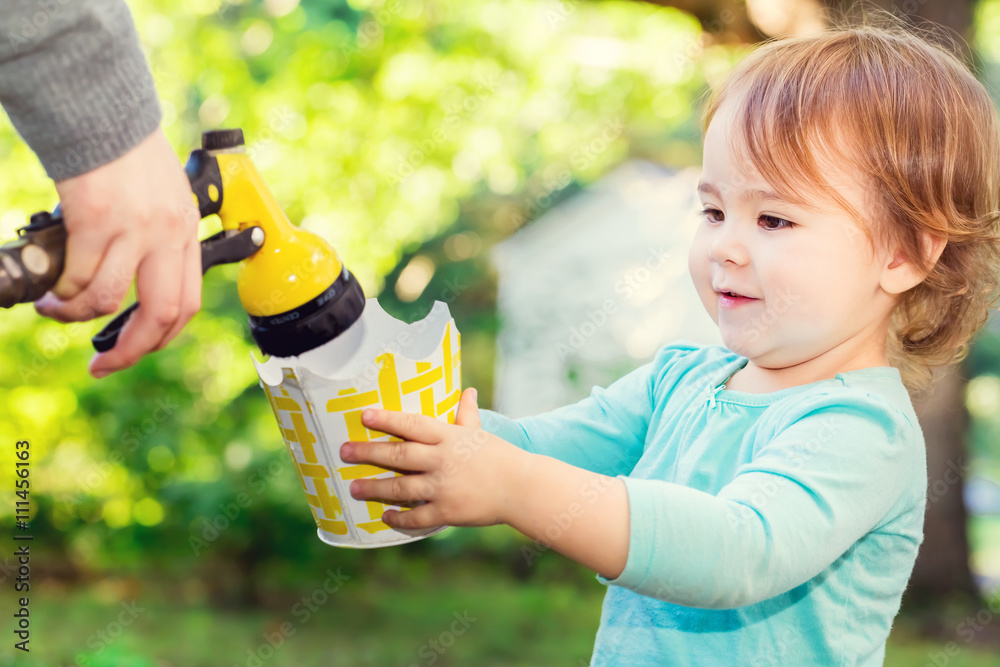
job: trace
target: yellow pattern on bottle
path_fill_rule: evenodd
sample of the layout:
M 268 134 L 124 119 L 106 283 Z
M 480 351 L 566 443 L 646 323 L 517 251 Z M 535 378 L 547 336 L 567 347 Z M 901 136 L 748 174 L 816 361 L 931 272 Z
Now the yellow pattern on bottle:
M 275 397 L 269 387 L 265 384 L 265 392 L 272 407 L 285 443 L 291 457 L 317 527 L 329 532 L 340 535 L 346 535 L 348 531 L 341 504 L 331 489 L 328 482 L 329 474 L 325 466 L 319 464 L 314 445 L 317 441 L 316 435 L 312 433 L 302 413 L 302 408 L 297 401 L 291 398 L 286 390 L 282 387 L 283 396 Z M 299 461 L 292 443 L 298 443 L 304 461 Z M 315 493 L 311 493 L 307 479 L 311 481 Z M 285 416 L 291 421 L 291 426 L 286 426 Z
M 362 411 L 369 406 L 390 410 L 402 410 L 403 396 L 415 393 L 419 396 L 421 414 L 438 419 L 443 415 L 448 423 L 455 423 L 461 390 L 461 365 L 460 344 L 453 345 L 450 338 L 452 326 L 448 323 L 439 363 L 421 361 L 415 363 L 416 374 L 411 377 L 400 378 L 394 354 L 386 353 L 375 357 L 378 364 L 377 389 L 361 391 L 353 387 L 338 390 L 337 396 L 326 401 L 326 413 L 340 413 L 350 441 L 401 441 L 400 437 L 366 427 L 361 420 Z M 281 385 L 279 395 L 265 384 L 264 389 L 294 463 L 316 523 L 321 530 L 344 536 L 348 531 L 344 509 L 334 493 L 329 469 L 318 458 L 316 448 L 319 439 L 310 427 L 313 412 L 311 404 L 304 407 Z M 364 502 L 367 517 L 355 518 L 357 528 L 371 534 L 391 529 L 380 519 L 387 508 L 395 508 L 407 512 L 410 508 L 368 500 Z M 386 473 L 400 477 L 403 473 L 368 464 L 342 465 L 336 471 L 343 482 L 348 483 L 352 480 L 377 477 L 387 479 Z M 285 368 L 281 374 L 290 387 L 299 387 L 299 382 L 293 370 Z M 435 395 L 445 395 L 440 402 Z M 327 443 L 332 447 L 340 443 Z
M 382 409 L 399 411 L 402 409 L 401 404 L 400 389 L 395 366 L 395 359 L 391 353 L 387 353 L 376 357 L 376 361 L 380 362 L 381 366 L 378 377 L 379 389 L 382 399 Z
M 453 388 L 452 365 L 453 361 L 451 351 L 451 323 L 449 322 L 446 326 L 443 342 L 443 355 L 444 367 L 445 389 L 445 393 L 451 393 Z

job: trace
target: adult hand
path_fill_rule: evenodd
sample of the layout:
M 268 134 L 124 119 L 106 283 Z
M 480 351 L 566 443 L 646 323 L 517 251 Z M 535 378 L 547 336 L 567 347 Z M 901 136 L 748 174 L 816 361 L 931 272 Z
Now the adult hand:
M 144 354 L 163 348 L 174 338 L 200 308 L 201 290 L 201 253 L 197 236 L 199 216 L 186 175 L 163 133 L 159 128 L 126 154 L 90 172 L 55 183 L 67 231 L 66 267 L 55 287 L 34 305 L 40 314 L 64 322 L 88 320 L 118 311 L 134 276 L 137 280 L 139 306 L 120 333 L 114 349 L 93 356 L 89 370 L 95 378 L 134 365 Z

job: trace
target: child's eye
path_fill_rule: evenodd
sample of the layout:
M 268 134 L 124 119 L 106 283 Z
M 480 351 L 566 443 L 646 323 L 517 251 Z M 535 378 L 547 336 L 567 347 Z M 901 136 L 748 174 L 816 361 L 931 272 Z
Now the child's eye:
M 781 229 L 794 227 L 795 224 L 787 220 L 773 216 L 767 215 L 761 215 L 759 219 L 764 223 L 764 229 L 771 231 Z M 715 222 L 722 222 L 717 216 L 723 216 L 722 212 L 715 208 L 707 207 L 699 211 L 700 215 L 710 221 Z
M 765 229 L 772 230 L 794 227 L 794 223 L 784 219 L 768 215 L 763 215 L 758 219 L 767 223 L 775 223 L 777 226 L 765 226 Z
M 721 221 L 712 217 L 717 214 L 721 215 L 721 211 L 714 208 L 707 207 L 699 211 L 699 215 L 700 215 L 710 221 L 715 222 Z

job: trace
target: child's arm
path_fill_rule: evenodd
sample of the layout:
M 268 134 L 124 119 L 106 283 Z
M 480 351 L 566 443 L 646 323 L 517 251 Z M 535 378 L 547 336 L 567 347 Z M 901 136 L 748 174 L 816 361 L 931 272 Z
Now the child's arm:
M 357 499 L 378 499 L 392 502 L 425 500 L 428 504 L 409 511 L 386 511 L 382 520 L 397 528 L 421 528 L 438 525 L 476 526 L 506 523 L 533 539 L 608 577 L 618 576 L 624 567 L 628 550 L 629 510 L 625 487 L 622 480 L 578 468 L 551 457 L 527 452 L 479 428 L 474 389 L 463 392 L 455 426 L 425 416 L 384 410 L 364 410 L 363 421 L 369 428 L 403 437 L 405 442 L 346 442 L 340 453 L 345 461 L 370 463 L 396 469 L 416 471 L 424 474 L 374 480 L 354 480 L 350 493 Z
M 424 473 L 379 480 L 356 480 L 351 487 L 353 497 L 393 501 L 426 500 L 426 504 L 411 510 L 385 512 L 383 520 L 394 527 L 410 529 L 441 525 L 480 526 L 504 522 L 596 571 L 601 582 L 623 586 L 641 594 L 692 607 L 733 608 L 766 600 L 808 581 L 830 565 L 867 532 L 922 506 L 925 483 L 921 437 L 912 424 L 883 398 L 847 387 L 842 393 L 809 398 L 790 412 L 776 433 L 717 495 L 657 479 L 611 478 L 525 451 L 479 428 L 473 391 L 463 393 L 457 425 L 445 424 L 433 418 L 382 410 L 365 411 L 365 425 L 405 438 L 403 442 L 348 443 L 354 453 L 342 450 L 343 459 Z M 891 549 L 878 565 L 887 577 L 910 567 L 922 537 L 920 521 L 896 528 L 891 540 L 909 540 L 910 550 Z
M 547 456 L 533 455 L 525 462 L 522 474 L 512 477 L 512 491 L 502 521 L 534 541 L 557 551 L 609 579 L 617 578 L 624 569 L 629 551 L 629 506 L 626 486 L 622 479 L 590 472 Z
M 506 441 L 530 452 L 550 456 L 579 468 L 608 475 L 628 475 L 642 454 L 651 417 L 658 400 L 673 390 L 670 381 L 663 379 L 666 370 L 674 366 L 678 360 L 699 346 L 684 340 L 661 347 L 650 362 L 630 372 L 605 388 L 594 386 L 589 396 L 575 403 L 541 414 L 515 420 L 489 410 L 479 410 L 482 428 Z
M 806 582 L 830 566 L 869 532 L 877 533 L 871 539 L 881 544 L 879 558 L 867 562 L 869 580 L 889 580 L 910 572 L 922 535 L 922 518 L 926 489 L 923 439 L 917 426 L 882 396 L 848 387 L 833 395 L 812 396 L 786 412 L 771 439 L 758 446 L 751 461 L 737 469 L 734 479 L 715 495 L 657 479 L 625 479 L 630 507 L 629 555 L 623 573 L 613 580 L 601 578 L 602 583 L 619 585 L 639 593 L 685 606 L 724 609 L 754 604 L 786 592 Z

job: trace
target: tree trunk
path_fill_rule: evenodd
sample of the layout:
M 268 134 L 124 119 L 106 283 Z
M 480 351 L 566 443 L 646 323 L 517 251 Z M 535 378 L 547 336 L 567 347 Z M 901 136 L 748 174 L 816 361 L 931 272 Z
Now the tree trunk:
M 966 467 L 965 446 L 968 418 L 964 405 L 964 393 L 967 380 L 963 364 L 935 370 L 933 385 L 929 390 L 912 398 L 927 446 L 928 496 L 924 527 L 925 536 L 907 592 L 907 604 L 920 605 L 947 595 L 964 596 L 978 602 L 978 592 L 969 567 L 969 552 L 966 526 L 968 518 L 963 496 L 963 475 Z

